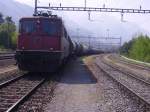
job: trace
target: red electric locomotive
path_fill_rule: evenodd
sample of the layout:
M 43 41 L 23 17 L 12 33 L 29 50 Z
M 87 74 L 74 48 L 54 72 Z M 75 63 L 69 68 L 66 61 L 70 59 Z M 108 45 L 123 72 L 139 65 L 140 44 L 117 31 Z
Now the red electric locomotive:
M 69 36 L 64 26 L 62 19 L 56 16 L 52 15 L 48 16 L 38 16 L 28 17 L 20 19 L 19 25 L 19 29 L 18 46 L 16 53 L 16 58 L 19 69 L 27 71 L 36 72 L 51 72 L 53 71 L 61 65 L 66 58 L 72 53 L 73 45 Z

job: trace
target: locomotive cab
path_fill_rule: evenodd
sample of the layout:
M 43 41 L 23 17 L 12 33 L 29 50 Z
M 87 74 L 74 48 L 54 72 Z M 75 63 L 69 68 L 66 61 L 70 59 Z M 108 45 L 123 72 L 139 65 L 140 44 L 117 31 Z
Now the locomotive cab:
M 18 49 L 27 50 L 60 50 L 60 46 L 59 41 L 60 43 L 61 29 L 61 24 L 62 24 L 60 20 L 58 19 L 53 19 L 37 17 L 35 18 L 22 18 L 20 21 L 18 44 Z M 50 42 L 52 43 L 49 43 Z
M 19 69 L 34 72 L 49 72 L 53 71 L 61 65 L 63 59 L 67 57 L 69 54 L 69 41 L 67 41 L 67 34 L 63 33 L 65 32 L 65 29 L 61 18 L 55 17 L 48 17 L 38 16 L 36 17 L 24 18 L 20 19 L 19 26 L 19 31 L 18 44 L 16 53 L 16 57 L 15 55 L 18 65 Z

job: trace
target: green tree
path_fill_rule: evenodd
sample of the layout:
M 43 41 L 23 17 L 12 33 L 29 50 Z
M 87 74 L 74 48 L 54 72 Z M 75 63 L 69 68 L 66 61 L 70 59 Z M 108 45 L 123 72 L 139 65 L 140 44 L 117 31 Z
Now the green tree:
M 145 61 L 149 62 L 150 60 L 149 61 L 150 53 L 150 38 L 148 36 L 140 35 L 139 34 L 138 39 L 137 37 L 134 43 L 129 51 L 129 55 L 131 58 L 143 61 Z
M 4 48 L 8 48 L 8 33 L 7 32 L 2 30 L 1 32 L 0 30 L 0 46 Z M 1 28 L 0 27 L 0 29 L 1 29 Z
M 121 54 L 128 56 L 129 55 L 129 51 L 131 48 L 135 40 L 134 38 L 128 42 L 125 42 L 123 45 L 120 49 Z
M 16 36 L 15 32 L 16 34 L 16 27 L 14 22 L 13 22 L 11 17 L 7 16 L 5 19 L 5 22 L 0 25 L 0 46 L 3 46 L 5 48 L 13 48 L 13 50 L 15 45 L 14 42 L 14 36 Z
M 16 26 L 14 24 L 8 23 L 3 23 L 0 27 L 0 40 L 1 42 L 0 43 L 4 45 L 4 47 L 9 48 L 11 48 L 11 38 L 13 34 L 16 30 Z
M 17 41 L 18 33 L 17 32 L 13 32 L 12 34 L 11 41 L 11 47 L 12 49 L 16 49 L 17 45 Z
M 10 23 L 14 24 L 13 20 L 12 22 L 12 17 L 8 16 L 6 16 L 5 21 L 6 23 Z
M 121 48 L 120 50 L 122 54 L 134 59 L 143 61 L 148 62 L 150 62 L 150 37 L 149 37 L 146 35 L 141 34 L 141 35 L 138 36 L 127 43 L 124 43 L 124 44 Z
M 3 15 L 0 11 L 0 24 L 4 23 Z

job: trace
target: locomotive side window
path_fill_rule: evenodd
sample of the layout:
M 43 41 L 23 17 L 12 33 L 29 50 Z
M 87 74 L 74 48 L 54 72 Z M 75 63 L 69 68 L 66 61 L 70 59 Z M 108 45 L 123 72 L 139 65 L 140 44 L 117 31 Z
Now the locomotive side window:
M 36 31 L 36 26 L 34 21 L 28 21 L 30 20 L 26 21 L 22 21 L 21 24 L 21 32 L 26 33 L 31 33 Z
M 59 28 L 60 30 L 59 26 L 59 22 L 55 21 L 46 20 L 42 21 L 42 28 L 44 32 L 45 33 L 49 35 L 58 35 L 59 31 L 60 33 Z

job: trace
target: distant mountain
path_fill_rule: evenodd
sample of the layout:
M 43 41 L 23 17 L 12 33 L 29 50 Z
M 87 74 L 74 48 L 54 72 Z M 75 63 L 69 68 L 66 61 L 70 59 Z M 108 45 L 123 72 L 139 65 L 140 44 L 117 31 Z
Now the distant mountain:
M 149 34 L 150 36 L 150 33 L 142 28 L 137 24 L 130 22 L 124 22 L 124 23 L 117 19 L 111 16 L 109 16 L 104 13 L 102 13 L 98 14 L 98 13 L 91 15 L 92 21 L 89 21 L 88 18 L 87 13 L 77 12 L 66 12 L 62 13 L 62 12 L 55 13 L 62 17 L 66 25 L 70 35 L 73 36 L 96 36 L 100 38 L 101 37 L 107 37 L 109 34 L 109 37 L 122 37 L 123 42 L 130 40 L 134 34 L 143 32 Z M 33 12 L 34 12 L 34 8 L 24 4 L 22 4 L 13 0 L 0 0 L 0 12 L 2 12 L 4 16 L 12 16 L 13 20 L 17 23 L 18 23 L 18 20 L 22 17 L 28 16 L 32 16 Z
M 84 15 L 76 16 L 79 14 L 69 14 L 65 13 L 61 15 L 65 21 L 65 23 L 71 34 L 74 35 L 78 36 L 78 35 L 82 36 L 99 37 L 99 38 L 104 37 L 122 37 L 122 42 L 128 41 L 136 34 L 141 33 L 150 34 L 149 32 L 142 28 L 138 25 L 134 23 L 130 22 L 122 22 L 119 20 L 113 17 L 106 15 L 99 15 L 99 17 L 95 17 L 93 16 L 91 21 L 89 20 L 88 19 L 86 15 Z M 107 40 L 108 42 L 109 43 L 110 43 L 109 40 Z M 114 40 L 110 40 L 111 41 L 116 41 Z
M 18 22 L 21 17 L 32 16 L 34 11 L 34 8 L 29 6 L 25 4 L 23 4 L 19 2 L 12 0 L 1 0 L 0 3 L 0 12 L 2 12 L 4 16 L 11 16 L 13 20 L 13 22 L 14 20 L 17 25 L 18 23 Z M 82 30 L 81 29 L 79 33 L 86 33 L 90 32 L 88 31 L 82 27 L 77 25 L 76 23 L 71 20 L 65 19 L 67 20 L 64 20 L 66 24 L 67 28 L 72 35 L 76 35 L 76 29 L 80 27 Z
M 31 16 L 33 13 L 33 8 L 27 5 L 23 4 L 20 3 L 12 0 L 0 0 L 0 12 L 3 13 L 4 16 L 12 16 L 13 22 L 14 20 L 17 24 L 18 22 L 18 21 L 21 17 L 26 16 Z

